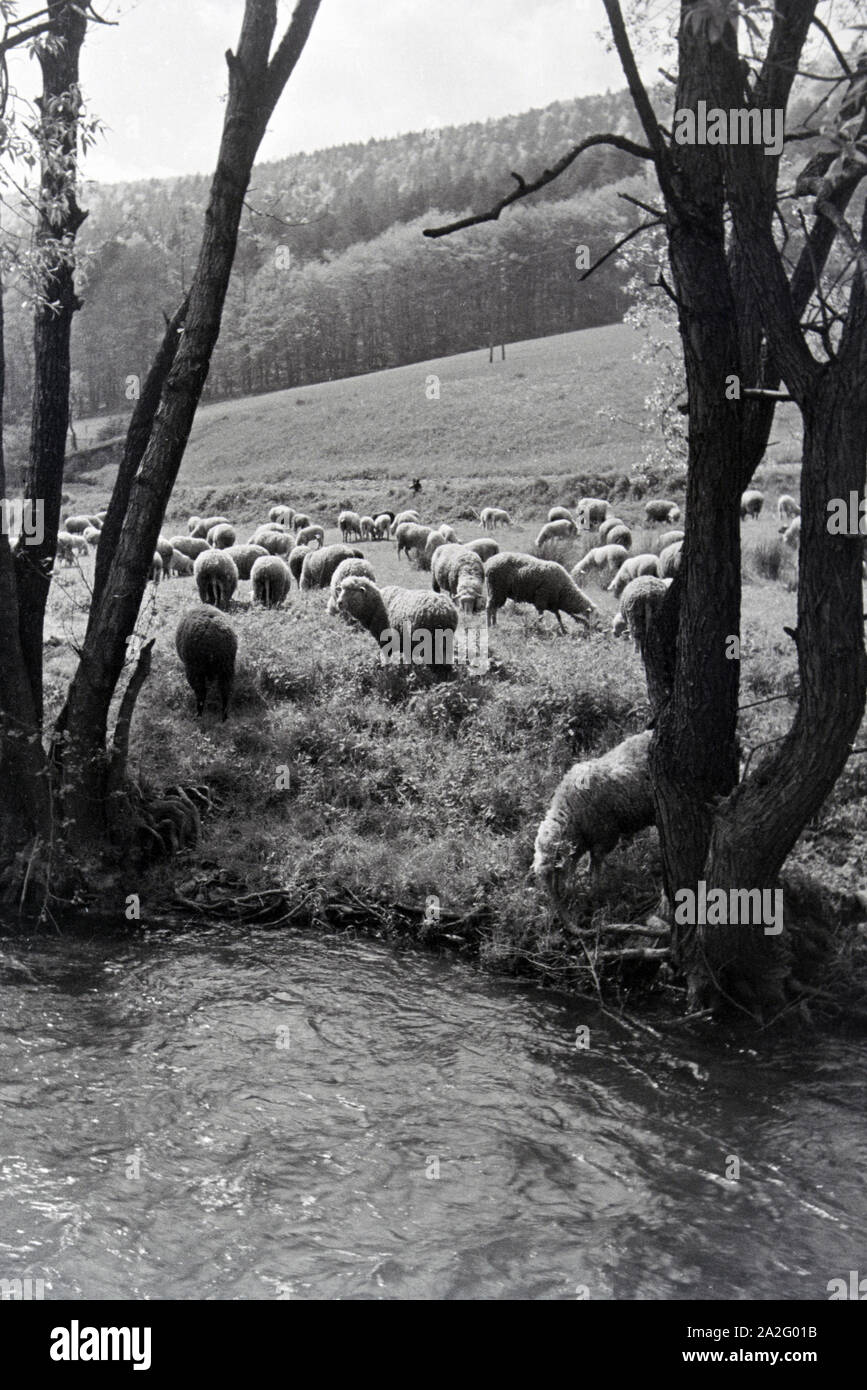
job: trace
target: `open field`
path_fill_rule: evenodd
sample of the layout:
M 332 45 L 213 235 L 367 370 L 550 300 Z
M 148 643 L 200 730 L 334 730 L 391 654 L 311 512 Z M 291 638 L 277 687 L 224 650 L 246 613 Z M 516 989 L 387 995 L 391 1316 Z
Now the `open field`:
M 479 351 L 358 377 L 202 407 L 198 413 L 172 502 L 175 515 L 229 509 L 232 517 L 259 515 L 263 499 L 286 500 L 305 510 L 330 514 L 347 505 L 370 513 L 412 505 L 411 479 L 422 478 L 426 507 L 455 514 L 494 502 L 536 518 L 556 502 L 571 504 L 603 481 L 633 475 L 645 446 L 638 427 L 644 422 L 643 399 L 654 383 L 651 368 L 633 360 L 640 338 L 628 327 L 619 324 L 507 346 L 506 362 Z M 799 457 L 799 418 L 793 406 L 780 407 L 767 463 L 758 476 L 758 486 L 792 476 L 791 463 Z M 113 470 L 91 474 L 93 487 L 73 486 L 74 495 L 90 510 L 107 496 Z M 428 399 L 425 385 L 431 376 L 439 378 L 439 399 Z M 90 437 L 94 421 L 77 426 L 82 441 Z
M 229 720 L 221 724 L 213 696 L 200 721 L 173 647 L 180 613 L 198 601 L 192 579 L 165 581 L 148 595 L 139 633 L 157 636 L 153 671 L 139 702 L 133 733 L 134 764 L 154 790 L 178 781 L 209 784 L 222 804 L 180 877 L 223 870 L 229 879 L 256 887 L 270 885 L 421 905 L 435 894 L 446 912 L 482 921 L 481 957 L 496 967 L 531 969 L 566 984 L 576 947 L 527 877 L 535 832 L 558 780 L 575 759 L 595 755 L 643 726 L 647 712 L 642 666 L 630 643 L 612 638 L 613 597 L 586 585 L 604 620 L 596 633 L 560 635 L 552 617 L 508 605 L 490 636 L 488 673 L 459 669 L 453 681 L 435 684 L 405 670 L 381 667 L 373 639 L 325 613 L 327 593 L 292 593 L 283 608 L 270 612 L 251 607 L 249 583 L 241 582 L 231 611 L 240 639 L 239 672 Z M 638 374 L 622 355 L 624 328 L 511 347 L 509 362 L 490 367 L 482 354 L 205 409 L 199 418 L 164 533 L 185 532 L 188 513 L 226 512 L 244 541 L 275 501 L 289 501 L 327 527 L 326 543 L 337 541 L 336 514 L 342 504 L 364 510 L 413 504 L 406 484 L 417 473 L 425 480 L 417 505 L 425 522 L 450 521 L 464 540 L 483 533 L 467 510 L 488 503 L 508 506 L 515 524 L 495 534 L 501 549 L 529 549 L 549 506 L 574 503 L 588 474 L 616 481 L 640 446 L 636 432 L 625 425 L 608 440 L 592 404 L 606 398 L 639 417 Z M 776 489 L 760 521 L 743 523 L 742 704 L 795 690 L 795 650 L 782 628 L 795 619 L 794 557 L 784 549 L 779 578 L 769 579 L 755 552 L 777 542 Z M 819 818 L 803 834 L 793 859 L 835 890 L 853 890 L 867 878 L 867 757 L 853 757 Z M 586 860 L 576 880 L 575 923 L 634 919 L 652 908 L 658 893 L 656 833 L 650 830 L 614 851 L 607 862 L 604 902 L 588 894 Z M 50 608 L 54 639 L 45 670 L 50 713 L 56 712 L 74 660 L 69 644 L 82 630 L 90 557 L 80 572 L 60 569 Z M 745 753 L 783 735 L 795 705 L 785 698 L 744 711 L 740 730 Z M 431 576 L 396 558 L 394 542 L 360 543 L 380 582 L 428 588 Z M 156 909 L 178 875 L 160 865 L 124 885 Z M 662 528 L 644 529 L 642 501 L 624 496 L 616 510 L 634 526 L 634 553 L 652 547 Z M 107 494 L 102 476 L 92 486 L 75 484 L 73 509 L 94 510 Z M 590 547 L 589 537 L 563 545 L 558 555 L 569 567 Z M 796 466 L 790 459 L 764 469 L 792 489 Z M 441 401 L 425 401 L 424 377 L 440 367 Z

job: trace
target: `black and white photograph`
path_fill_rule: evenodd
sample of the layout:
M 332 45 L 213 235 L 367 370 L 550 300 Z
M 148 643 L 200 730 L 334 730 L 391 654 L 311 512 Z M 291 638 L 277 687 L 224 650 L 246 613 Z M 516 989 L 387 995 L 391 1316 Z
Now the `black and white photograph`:
M 654 1305 L 658 1373 L 691 1363 L 811 1364 L 827 1374 L 849 1316 L 824 1304 L 867 1301 L 867 623 L 867 12 L 854 0 L 0 0 L 0 1302 L 29 1370 L 179 1373 L 165 1328 L 210 1305 L 217 1342 L 248 1318 L 284 1338 L 297 1303 L 587 1302 L 621 1307 L 613 1335 L 638 1359 L 640 1305 Z

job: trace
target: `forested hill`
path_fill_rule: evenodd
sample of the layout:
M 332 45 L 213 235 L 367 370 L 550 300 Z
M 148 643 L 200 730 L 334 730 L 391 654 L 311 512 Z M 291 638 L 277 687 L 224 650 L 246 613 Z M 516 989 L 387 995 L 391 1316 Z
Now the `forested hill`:
M 614 321 L 622 315 L 624 270 L 614 259 L 584 284 L 575 265 L 575 247 L 586 243 L 594 260 L 640 215 L 609 186 L 646 196 L 644 173 L 634 159 L 607 146 L 590 150 L 559 180 L 494 223 L 436 243 L 421 236 L 423 227 L 471 209 L 484 209 L 511 188 L 510 170 L 531 178 L 592 130 L 637 133 L 627 93 L 564 101 L 517 116 L 301 154 L 258 167 L 251 186 L 219 348 L 213 360 L 207 394 L 213 398 L 320 381 L 455 353 L 501 341 L 520 340 Z M 76 317 L 73 342 L 75 416 L 129 409 L 130 377 L 144 374 L 168 313 L 176 306 L 192 274 L 210 180 L 210 174 L 88 187 L 82 199 L 90 214 L 79 235 L 83 309 Z M 30 314 L 19 285 L 7 291 L 8 407 L 12 418 L 28 409 Z

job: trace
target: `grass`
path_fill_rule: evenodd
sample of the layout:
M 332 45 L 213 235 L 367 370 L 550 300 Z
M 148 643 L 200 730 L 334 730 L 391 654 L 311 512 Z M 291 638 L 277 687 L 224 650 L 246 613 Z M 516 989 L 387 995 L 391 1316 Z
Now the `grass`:
M 251 607 L 249 582 L 240 583 L 232 613 L 240 638 L 239 672 L 229 721 L 221 724 L 214 695 L 200 721 L 173 648 L 179 614 L 197 600 L 191 580 L 165 581 L 143 606 L 139 630 L 157 637 L 152 674 L 139 701 L 132 739 L 132 764 L 155 790 L 177 782 L 208 783 L 220 802 L 200 847 L 178 864 L 131 872 L 123 893 L 141 892 L 144 917 L 163 903 L 177 878 L 219 872 L 256 890 L 279 884 L 298 896 L 308 890 L 421 907 L 434 895 L 446 914 L 480 923 L 479 951 L 485 964 L 568 984 L 576 974 L 576 943 L 528 879 L 535 832 L 559 779 L 573 761 L 602 751 L 645 724 L 646 700 L 642 667 L 630 644 L 602 632 L 561 636 L 552 617 L 507 605 L 490 635 L 490 670 L 482 676 L 463 669 L 448 683 L 429 682 L 410 671 L 381 667 L 372 638 L 325 614 L 326 594 L 291 594 L 284 608 L 269 612 Z M 337 541 L 336 514 L 344 504 L 369 511 L 412 504 L 407 482 L 422 475 L 425 490 L 416 502 L 426 523 L 451 522 L 463 540 L 481 534 L 471 512 L 487 502 L 508 507 L 516 524 L 495 534 L 501 548 L 530 550 L 550 505 L 573 505 L 582 491 L 613 493 L 640 446 L 633 426 L 609 430 L 593 411 L 602 400 L 638 419 L 642 385 L 626 329 L 611 328 L 509 347 L 509 361 L 490 367 L 483 353 L 207 408 L 200 413 L 164 532 L 185 531 L 189 512 L 227 511 L 244 540 L 276 500 L 290 501 L 327 526 L 326 543 Z M 780 547 L 771 489 L 764 517 L 745 524 L 741 704 L 796 690 L 795 648 L 782 627 L 795 625 L 794 559 Z M 851 759 L 821 814 L 803 833 L 793 860 L 836 890 L 854 889 L 867 878 L 867 757 Z M 608 857 L 603 902 L 587 891 L 586 861 L 577 881 L 575 926 L 644 916 L 658 894 L 658 849 L 652 829 Z M 91 558 L 82 572 L 61 570 L 51 596 L 45 682 L 49 716 L 57 712 L 75 663 L 71 643 L 81 638 Z M 746 751 L 781 737 L 795 706 L 786 698 L 743 710 L 740 733 Z M 360 544 L 381 582 L 428 589 L 430 576 L 397 557 L 391 542 Z M 646 529 L 642 501 L 621 487 L 616 509 L 633 528 L 635 553 L 652 547 L 662 528 Z M 75 482 L 70 510 L 93 509 L 107 497 L 107 474 L 88 485 Z M 548 551 L 571 569 L 593 542 L 582 534 Z M 765 467 L 779 489 L 792 491 L 798 465 L 784 461 Z M 608 619 L 618 605 L 590 581 L 586 589 Z M 433 371 L 441 377 L 440 402 L 426 402 L 423 381 Z

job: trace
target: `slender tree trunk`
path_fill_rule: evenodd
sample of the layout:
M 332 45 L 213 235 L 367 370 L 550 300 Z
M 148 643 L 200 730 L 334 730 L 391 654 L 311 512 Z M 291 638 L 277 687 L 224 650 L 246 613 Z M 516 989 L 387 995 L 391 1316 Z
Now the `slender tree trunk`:
M 44 617 L 56 548 L 69 417 L 70 337 L 73 314 L 81 306 L 75 292 L 73 250 L 75 236 L 86 215 L 78 207 L 74 192 L 79 96 L 79 56 L 88 23 L 83 10 L 69 0 L 55 0 L 49 7 L 51 24 L 50 39 L 37 48 L 43 76 L 43 92 L 40 104 L 41 135 L 44 145 L 41 185 L 41 205 L 36 237 L 37 252 L 41 260 L 41 298 L 35 313 L 34 342 L 35 369 L 30 452 L 24 497 L 43 515 L 43 537 L 39 544 L 18 544 L 16 556 L 20 648 L 23 654 L 37 718 L 42 720 L 42 654 Z
M 206 214 L 203 238 L 191 286 L 183 335 L 167 379 L 147 446 L 131 484 L 124 522 L 98 602 L 94 602 L 80 662 L 69 693 L 65 718 L 64 801 L 71 843 L 83 845 L 103 836 L 106 822 L 105 779 L 108 762 L 105 745 L 110 704 L 125 662 L 127 641 L 137 619 L 158 534 L 184 452 L 220 329 L 222 312 L 236 250 L 239 225 L 255 156 L 273 109 L 302 52 L 319 5 L 319 0 L 298 0 L 289 29 L 269 62 L 269 55 L 276 24 L 276 0 L 247 0 L 237 55 L 228 52 L 229 93 L 220 149 Z

